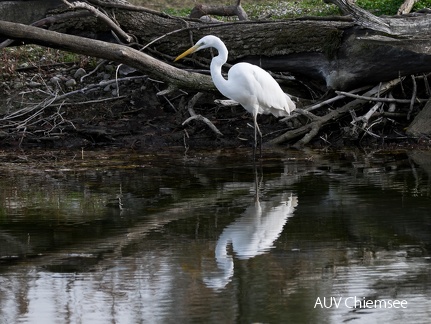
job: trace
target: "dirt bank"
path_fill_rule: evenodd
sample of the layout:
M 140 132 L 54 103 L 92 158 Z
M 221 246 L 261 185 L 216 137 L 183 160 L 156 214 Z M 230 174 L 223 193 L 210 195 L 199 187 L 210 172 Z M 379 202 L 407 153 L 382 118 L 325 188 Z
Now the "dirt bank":
M 166 88 L 164 84 L 147 78 L 130 69 L 122 69 L 118 75 L 118 82 L 115 81 L 116 66 L 105 62 L 94 73 L 88 74 L 94 67 L 71 64 L 43 64 L 24 66 L 15 69 L 11 75 L 0 83 L 0 113 L 0 149 L 33 148 L 62 149 L 81 148 L 90 149 L 111 147 L 149 151 L 169 150 L 173 148 L 196 149 L 209 149 L 247 147 L 252 148 L 254 141 L 254 134 L 252 118 L 241 106 L 225 107 L 214 103 L 214 99 L 223 99 L 219 93 L 208 93 L 201 97 L 194 107 L 195 112 L 207 118 L 223 135 L 218 135 L 204 122 L 195 120 L 183 125 L 190 115 L 187 105 L 194 93 L 188 93 L 177 91 L 164 96 L 157 96 L 157 92 Z M 429 146 L 429 139 L 418 139 L 363 136 L 359 138 L 352 138 L 344 133 L 343 126 L 348 126 L 351 120 L 346 120 L 326 126 L 322 131 L 308 146 L 315 147 L 337 148 L 349 146 L 376 147 L 394 147 Z M 265 142 L 296 126 L 291 122 L 286 124 L 271 116 L 259 116 L 258 120 Z M 299 101 L 298 106 L 307 104 Z

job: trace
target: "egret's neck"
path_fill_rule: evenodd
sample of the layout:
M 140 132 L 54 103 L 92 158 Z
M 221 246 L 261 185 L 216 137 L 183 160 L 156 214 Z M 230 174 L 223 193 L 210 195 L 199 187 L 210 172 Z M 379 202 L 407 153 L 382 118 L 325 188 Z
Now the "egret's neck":
M 218 50 L 218 55 L 212 59 L 210 67 L 212 79 L 216 87 L 222 94 L 226 96 L 224 89 L 227 89 L 227 84 L 226 86 L 227 81 L 222 75 L 222 66 L 226 63 L 228 56 L 228 52 L 226 46 L 221 42 L 215 45 L 214 47 Z

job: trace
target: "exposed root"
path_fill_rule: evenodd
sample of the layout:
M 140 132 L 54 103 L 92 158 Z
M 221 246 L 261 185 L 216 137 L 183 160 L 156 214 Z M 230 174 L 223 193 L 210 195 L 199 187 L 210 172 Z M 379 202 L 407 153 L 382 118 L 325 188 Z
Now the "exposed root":
M 223 135 L 211 121 L 205 117 L 199 114 L 196 114 L 193 108 L 194 107 L 196 103 L 203 94 L 204 93 L 200 92 L 196 94 L 195 94 L 188 104 L 188 110 L 191 116 L 182 123 L 182 125 L 187 125 L 190 121 L 194 120 L 198 120 L 202 121 L 209 126 L 209 128 L 219 136 L 223 136 Z

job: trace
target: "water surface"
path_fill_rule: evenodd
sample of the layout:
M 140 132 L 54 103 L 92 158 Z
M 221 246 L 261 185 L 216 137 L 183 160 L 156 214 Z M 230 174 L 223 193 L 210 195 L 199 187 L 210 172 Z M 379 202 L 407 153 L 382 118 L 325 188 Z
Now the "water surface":
M 76 155 L 45 153 L 38 158 L 4 156 L 0 175 L 0 323 L 133 323 L 378 323 L 428 323 L 431 314 L 430 263 L 431 224 L 430 201 L 430 152 L 411 152 L 394 154 L 350 152 L 332 153 L 282 151 L 265 153 L 261 162 L 254 164 L 248 152 L 237 151 L 202 154 L 141 155 L 129 153 L 91 152 Z

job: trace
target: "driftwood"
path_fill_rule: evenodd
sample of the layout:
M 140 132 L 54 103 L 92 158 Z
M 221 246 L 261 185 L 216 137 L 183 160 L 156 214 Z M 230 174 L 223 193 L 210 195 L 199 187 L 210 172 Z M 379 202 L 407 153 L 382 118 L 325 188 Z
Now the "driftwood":
M 275 73 L 288 73 L 292 76 L 289 82 L 282 82 L 286 90 L 302 98 L 312 99 L 328 91 L 337 90 L 347 91 L 359 87 L 398 80 L 406 76 L 431 72 L 431 36 L 429 32 L 431 20 L 428 14 L 391 17 L 377 17 L 346 0 L 330 0 L 349 16 L 322 18 L 306 18 L 277 21 L 250 21 L 210 24 L 198 20 L 174 17 L 140 7 L 131 6 L 115 0 L 107 2 L 91 0 L 92 4 L 106 10 L 114 17 L 118 27 L 130 37 L 121 37 L 126 44 L 116 44 L 80 37 L 89 33 L 82 26 L 98 26 L 92 36 L 103 39 L 110 30 L 107 25 L 101 27 L 94 16 L 80 19 L 78 27 L 73 20 L 54 20 L 47 30 L 8 22 L 0 21 L 0 36 L 25 42 L 38 44 L 102 58 L 131 66 L 153 78 L 165 82 L 165 94 L 180 88 L 202 91 L 215 90 L 210 77 L 197 71 L 186 70 L 184 65 L 174 67 L 171 60 L 205 34 L 212 34 L 222 37 L 229 50 L 229 64 L 247 60 Z M 352 102 L 323 116 L 315 116 L 305 110 L 300 118 L 312 121 L 269 142 L 278 143 L 299 138 L 295 145 L 305 145 L 320 132 L 322 127 L 363 106 L 367 99 L 356 99 Z M 203 69 L 208 69 L 209 60 L 197 61 L 190 59 L 194 66 Z M 209 59 L 211 54 L 207 51 L 200 53 L 199 57 Z M 416 101 L 411 98 L 409 115 Z M 65 15 L 62 10 L 54 15 Z
M 188 18 L 201 18 L 205 16 L 211 15 L 226 16 L 237 16 L 239 20 L 247 20 L 248 18 L 247 14 L 241 5 L 241 0 L 237 0 L 236 5 L 228 6 L 214 6 L 203 4 L 197 4 L 192 10 Z

